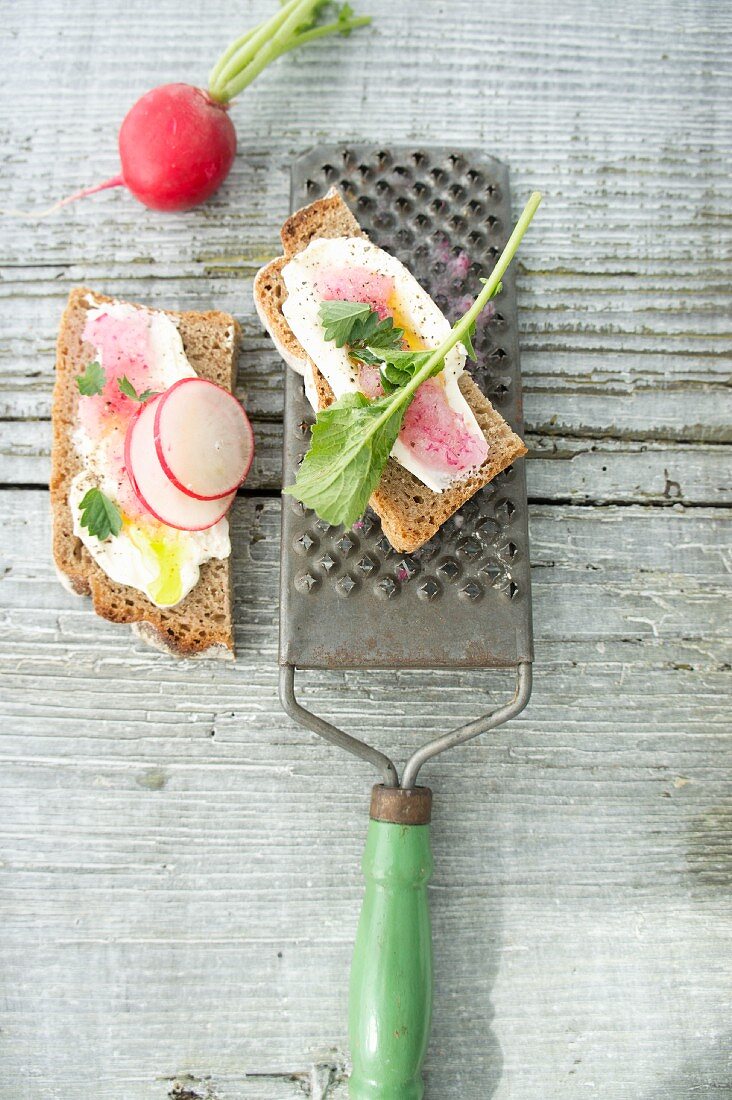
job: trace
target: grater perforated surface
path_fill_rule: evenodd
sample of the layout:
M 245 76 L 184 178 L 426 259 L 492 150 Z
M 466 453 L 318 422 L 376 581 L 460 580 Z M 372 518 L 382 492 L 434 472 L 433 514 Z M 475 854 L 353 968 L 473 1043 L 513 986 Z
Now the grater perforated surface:
M 350 529 L 331 527 L 290 497 L 283 497 L 280 629 L 280 663 L 304 668 L 505 667 L 532 659 L 530 580 L 524 461 L 517 462 L 467 502 L 424 547 L 409 556 L 393 550 L 382 533 L 378 518 L 370 511 Z M 440 148 L 407 147 L 385 150 L 374 145 L 319 146 L 294 162 L 291 180 L 291 210 L 317 199 L 336 185 L 371 239 L 404 262 L 452 322 L 468 308 L 480 288 L 479 277 L 488 275 L 510 232 L 511 216 L 507 166 L 485 154 Z M 510 267 L 500 295 L 483 313 L 474 342 L 478 360 L 472 375 L 500 413 L 520 434 L 523 427 L 514 277 Z M 314 417 L 297 374 L 285 366 L 284 484 L 291 484 L 309 441 L 309 427 Z

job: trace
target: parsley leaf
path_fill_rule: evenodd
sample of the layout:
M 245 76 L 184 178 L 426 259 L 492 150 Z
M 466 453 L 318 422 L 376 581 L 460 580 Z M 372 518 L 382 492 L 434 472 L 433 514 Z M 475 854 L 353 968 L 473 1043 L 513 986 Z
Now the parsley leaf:
M 349 354 L 354 358 L 370 363 L 374 362 L 374 358 L 366 352 L 367 346 L 378 347 L 401 347 L 403 330 L 395 327 L 392 316 L 381 319 L 376 311 L 367 303 L 343 301 L 322 301 L 320 307 L 319 314 L 323 325 L 325 339 L 334 342 L 338 348 L 348 345 Z
M 382 320 L 377 312 L 365 303 L 335 302 L 323 301 L 320 308 L 320 316 L 323 321 L 325 338 L 334 340 L 338 346 L 346 346 L 351 358 L 367 364 L 379 367 L 385 392 L 389 393 L 407 383 L 431 353 L 406 351 L 402 345 L 403 329 L 395 327 L 393 317 L 388 316 Z M 435 374 L 444 367 L 442 362 Z
M 77 376 L 77 383 L 79 391 L 83 396 L 92 396 L 100 394 L 104 387 L 106 381 L 104 372 L 101 364 L 97 361 L 92 361 L 86 367 L 84 373 Z
M 98 488 L 94 487 L 87 492 L 79 504 L 81 512 L 81 526 L 87 528 L 90 534 L 103 541 L 112 536 L 118 535 L 122 527 L 122 521 L 120 513 L 115 504 Z
M 334 342 L 339 348 L 350 342 L 354 328 L 359 321 L 368 317 L 371 312 L 371 307 L 366 303 L 356 303 L 345 301 L 323 301 L 320 306 L 319 315 L 324 327 L 324 335 L 326 340 Z
M 421 383 L 443 368 L 445 355 L 459 342 L 468 340 L 472 351 L 471 331 L 476 319 L 494 295 L 541 201 L 541 193 L 533 192 L 490 276 L 472 306 L 454 326 L 439 347 L 429 352 L 408 353 L 397 347 L 386 349 L 373 346 L 363 349 L 382 363 L 388 381 L 390 371 L 395 379 L 409 373 L 410 379 L 382 397 L 370 401 L 362 393 L 350 393 L 317 415 L 310 447 L 300 468 L 294 485 L 283 489 L 333 525 L 350 525 L 363 513 L 371 493 L 378 484 L 392 448 L 400 430 L 405 411 Z M 371 311 L 351 311 L 348 332 L 339 334 L 349 346 L 357 325 L 368 323 Z
M 369 348 L 379 366 L 381 382 L 386 393 L 391 393 L 408 383 L 425 365 L 432 357 L 432 350 L 413 352 L 395 349 L 389 349 Z M 437 360 L 425 378 L 431 377 L 441 372 L 444 368 L 444 358 Z
M 146 390 L 138 394 L 134 387 L 127 377 L 123 376 L 118 382 L 118 386 L 121 393 L 137 402 L 144 403 L 152 397 L 158 395 L 160 391 Z
M 381 320 L 376 311 L 372 311 L 367 320 L 362 322 L 352 338 L 350 345 L 353 350 L 367 344 L 373 347 L 391 347 L 400 348 L 404 330 L 394 326 L 393 318 L 389 316 Z

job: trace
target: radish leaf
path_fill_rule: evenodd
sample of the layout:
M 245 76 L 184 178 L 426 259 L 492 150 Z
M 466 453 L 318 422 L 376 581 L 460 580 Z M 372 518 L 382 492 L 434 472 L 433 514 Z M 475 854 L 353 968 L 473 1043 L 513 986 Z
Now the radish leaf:
M 353 523 L 364 513 L 371 492 L 375 489 L 400 429 L 404 410 L 389 397 L 370 402 L 362 393 L 348 393 L 328 408 L 320 412 L 313 427 L 311 446 L 299 470 L 296 485 L 283 490 L 315 511 L 321 518 L 334 525 Z
M 368 348 L 379 364 L 380 378 L 384 389 L 388 394 L 406 385 L 425 365 L 431 357 L 431 351 L 412 352 L 392 349 Z M 444 359 L 440 359 L 431 369 L 427 377 L 431 377 L 441 372 L 444 368 Z

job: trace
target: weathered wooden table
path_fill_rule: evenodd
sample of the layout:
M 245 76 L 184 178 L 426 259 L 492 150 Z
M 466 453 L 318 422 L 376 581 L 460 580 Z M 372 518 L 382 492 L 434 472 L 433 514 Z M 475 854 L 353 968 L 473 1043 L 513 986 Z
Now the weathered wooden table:
M 372 775 L 363 766 L 289 724 L 275 699 L 281 364 L 254 317 L 250 281 L 259 264 L 276 253 L 292 155 L 320 140 L 451 142 L 484 148 L 510 162 L 516 206 L 536 186 L 547 198 L 521 254 L 519 285 L 527 416 L 536 638 L 534 701 L 517 722 L 436 762 L 424 775 L 436 791 L 434 914 L 437 1007 L 427 1070 L 429 1100 L 651 1100 L 731 1097 L 730 731 L 729 500 L 731 7 L 715 1 L 489 3 L 358 0 L 375 15 L 375 29 L 283 59 L 234 108 L 242 143 L 230 181 L 207 207 L 181 217 L 150 214 L 121 191 L 99 196 L 43 223 L 1 220 L 2 244 L 2 718 L 0 1096 L 5 1100 L 277 1100 L 344 1097 L 347 973 L 361 890 L 360 861 Z M 178 662 L 151 652 L 60 589 L 50 561 L 47 483 L 55 331 L 67 290 L 79 283 L 161 307 L 231 309 L 245 330 L 239 385 L 259 438 L 255 469 L 234 512 L 238 664 Z M 4 10 L 0 207 L 35 207 L 116 171 L 115 127 L 138 94 L 162 80 L 201 80 L 225 42 L 273 3 L 165 0 L 152 4 L 13 0 Z M 501 676 L 417 674 L 309 676 L 305 696 L 338 721 L 405 755 L 418 738 L 469 718 L 506 685 Z

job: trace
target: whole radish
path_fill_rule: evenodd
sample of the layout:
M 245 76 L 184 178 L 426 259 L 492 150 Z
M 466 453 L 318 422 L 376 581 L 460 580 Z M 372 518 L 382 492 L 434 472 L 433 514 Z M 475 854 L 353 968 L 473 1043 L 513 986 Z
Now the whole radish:
M 181 83 L 162 85 L 141 96 L 124 118 L 119 134 L 120 173 L 110 179 L 77 192 L 55 204 L 45 214 L 93 193 L 123 185 L 141 202 L 152 209 L 170 212 L 188 210 L 209 198 L 229 174 L 236 152 L 236 132 L 228 112 L 231 100 L 240 93 L 277 57 L 309 42 L 336 33 L 349 34 L 351 30 L 371 23 L 370 17 L 356 17 L 347 2 L 338 8 L 335 20 L 317 25 L 318 13 L 330 0 L 288 0 L 270 19 L 248 31 L 229 46 L 212 70 L 207 90 Z
M 184 84 L 169 84 L 153 89 L 138 100 L 125 117 L 119 133 L 119 147 L 123 182 L 136 198 L 150 208 L 163 211 L 179 211 L 195 206 L 209 198 L 228 175 L 236 154 L 236 132 L 225 105 L 213 100 L 206 91 Z

